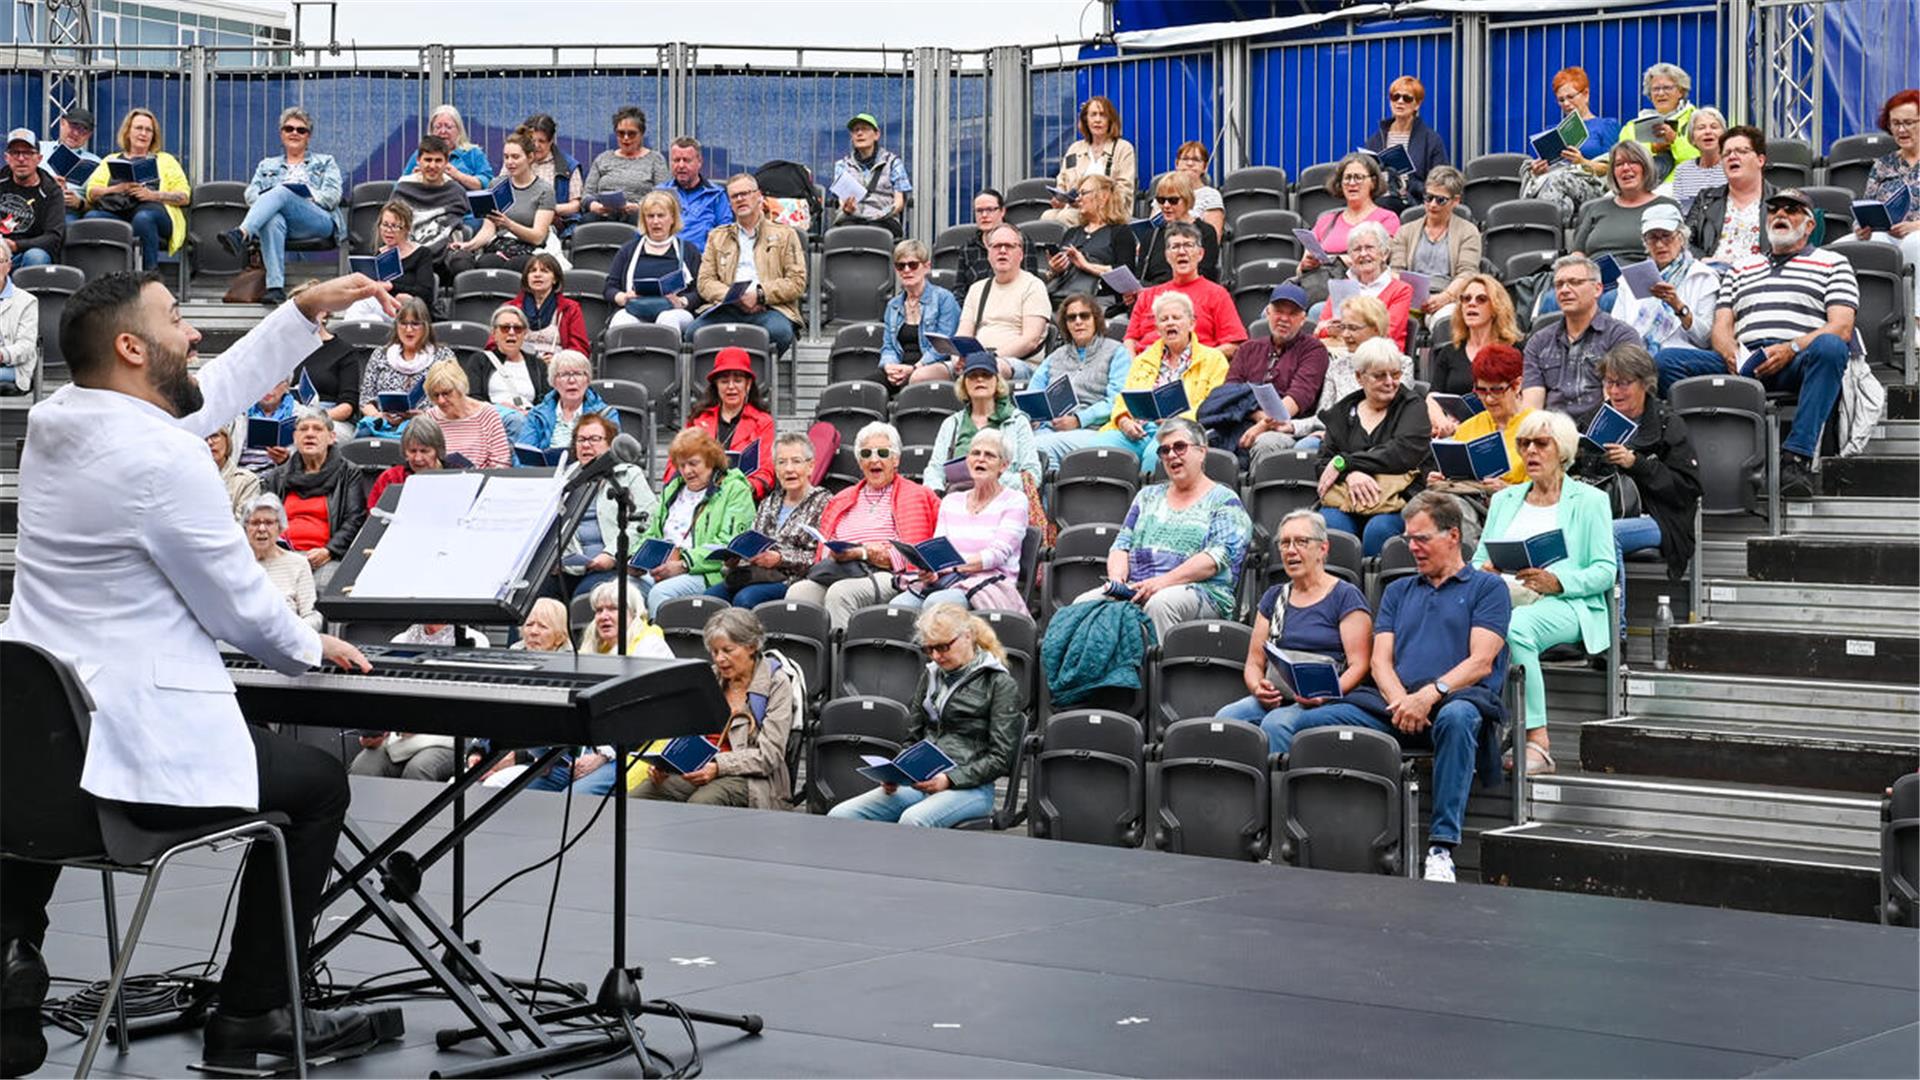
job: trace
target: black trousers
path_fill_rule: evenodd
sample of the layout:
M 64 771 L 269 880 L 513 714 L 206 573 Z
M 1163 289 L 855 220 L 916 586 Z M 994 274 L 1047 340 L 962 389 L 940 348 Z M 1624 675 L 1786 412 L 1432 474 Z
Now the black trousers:
M 336 756 L 250 724 L 257 762 L 260 810 L 284 812 L 291 821 L 285 829 L 293 912 L 304 971 L 321 896 L 351 798 L 345 772 Z M 240 1013 L 258 1013 L 288 1003 L 276 874 L 270 848 L 256 843 L 246 856 L 228 955 L 221 978 L 221 1008 Z M 61 868 L 9 861 L 0 875 L 0 941 L 24 937 L 40 945 L 49 925 L 46 910 Z M 128 814 L 136 824 L 156 830 L 186 828 L 245 812 L 234 809 L 189 808 L 148 804 L 127 804 Z

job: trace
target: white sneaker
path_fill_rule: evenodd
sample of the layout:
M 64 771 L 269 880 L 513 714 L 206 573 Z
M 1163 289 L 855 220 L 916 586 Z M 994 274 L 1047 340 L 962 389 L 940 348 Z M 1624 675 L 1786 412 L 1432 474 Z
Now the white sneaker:
M 1453 858 L 1450 850 L 1440 846 L 1434 846 L 1429 849 L 1424 866 L 1424 880 L 1431 882 L 1456 883 L 1457 879 Z

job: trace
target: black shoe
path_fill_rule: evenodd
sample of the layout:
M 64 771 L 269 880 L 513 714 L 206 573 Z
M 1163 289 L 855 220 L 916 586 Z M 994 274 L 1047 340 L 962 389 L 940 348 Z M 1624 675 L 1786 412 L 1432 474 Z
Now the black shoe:
M 244 259 L 247 251 L 247 237 L 240 228 L 236 227 L 217 234 L 216 239 L 226 252 L 237 259 Z
M 1816 494 L 1817 484 L 1810 462 L 1798 454 L 1783 452 L 1781 457 L 1779 483 L 1781 497 L 1790 500 L 1809 500 Z
M 210 1016 L 204 1030 L 204 1060 L 210 1067 L 232 1069 L 256 1069 L 261 1055 L 290 1059 L 294 1052 L 292 1010 L 286 1005 L 256 1016 L 236 1016 L 219 1010 Z M 309 1062 L 323 1058 L 336 1060 L 359 1056 L 383 1040 L 397 1038 L 404 1033 L 404 1023 L 398 1006 L 378 1009 L 305 1010 L 305 1051 Z
M 29 940 L 18 939 L 6 943 L 4 950 L 4 983 L 0 985 L 0 1075 L 11 1077 L 21 1076 L 41 1068 L 47 1053 L 47 1044 L 43 1035 L 40 1010 L 48 992 L 49 975 L 40 951 Z
M 271 307 L 276 307 L 288 300 L 286 292 L 283 288 L 273 287 L 265 290 L 262 297 L 262 303 Z

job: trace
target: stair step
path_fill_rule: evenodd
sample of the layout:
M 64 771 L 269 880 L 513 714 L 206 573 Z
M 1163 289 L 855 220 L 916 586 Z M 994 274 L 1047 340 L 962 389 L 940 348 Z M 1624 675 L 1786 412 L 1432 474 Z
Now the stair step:
M 1817 734 L 1764 723 L 1662 719 L 1627 716 L 1582 725 L 1579 757 L 1584 772 L 1719 780 L 1757 785 L 1792 785 L 1867 794 L 1879 794 L 1901 774 L 1920 768 L 1920 738 L 1891 738 L 1870 729 L 1830 729 Z
M 1479 848 L 1481 880 L 1491 884 L 1873 922 L 1878 917 L 1879 873 L 1877 856 L 1810 858 L 1790 848 L 1686 836 L 1532 822 L 1481 834 Z
M 1869 454 L 1862 454 L 1848 458 L 1831 458 L 1824 461 L 1820 471 L 1820 489 L 1823 494 L 1855 497 L 1870 496 L 1891 496 L 1909 498 L 1920 496 L 1920 463 L 1909 457 L 1894 457 Z
M 1833 732 L 1866 731 L 1880 738 L 1916 738 L 1915 714 L 1920 712 L 1920 688 L 1892 684 L 1832 683 L 1796 678 L 1709 674 L 1635 669 L 1625 676 L 1626 711 L 1632 716 L 1661 721 L 1736 722 L 1771 725 L 1782 731 L 1821 735 Z
M 1890 420 L 1920 420 L 1920 387 L 1910 384 L 1895 384 L 1887 386 L 1887 401 L 1886 418 Z
M 1782 528 L 1788 534 L 1826 536 L 1911 538 L 1914 520 L 1920 515 L 1920 499 L 1823 497 L 1810 500 L 1783 503 Z
M 1747 625 L 1804 626 L 1835 630 L 1889 630 L 1920 635 L 1920 592 L 1912 588 L 1847 584 L 1708 579 L 1704 585 L 1705 617 L 1714 621 Z
M 1911 458 L 1920 457 L 1920 421 L 1910 420 L 1887 420 L 1877 425 L 1865 449 L 1865 453 L 1878 456 Z
M 1920 586 L 1920 541 L 1913 539 L 1846 539 L 1802 536 L 1752 537 L 1747 542 L 1746 577 L 1774 582 L 1799 582 L 1908 587 Z
M 1701 574 L 1714 577 L 1743 578 L 1748 575 L 1747 562 L 1747 541 L 1702 538 L 1699 542 L 1698 553 Z
M 1843 633 L 1787 628 L 1739 626 L 1722 623 L 1675 626 L 1671 633 L 1669 660 L 1674 670 L 1769 676 L 1785 671 L 1800 673 L 1810 679 L 1843 682 L 1858 681 L 1910 685 L 1920 681 L 1920 637 L 1882 630 Z

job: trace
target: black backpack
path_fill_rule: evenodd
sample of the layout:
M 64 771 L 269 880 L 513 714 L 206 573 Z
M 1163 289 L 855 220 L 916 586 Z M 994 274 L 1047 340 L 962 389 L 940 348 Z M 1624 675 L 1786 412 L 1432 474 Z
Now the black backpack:
M 805 166 L 792 161 L 776 160 L 764 164 L 754 175 L 763 195 L 769 198 L 781 200 L 786 211 L 779 219 L 803 232 L 818 233 L 824 222 L 824 209 L 816 188 L 812 172 Z M 803 206 L 806 214 L 806 220 L 803 225 L 793 219 Z

